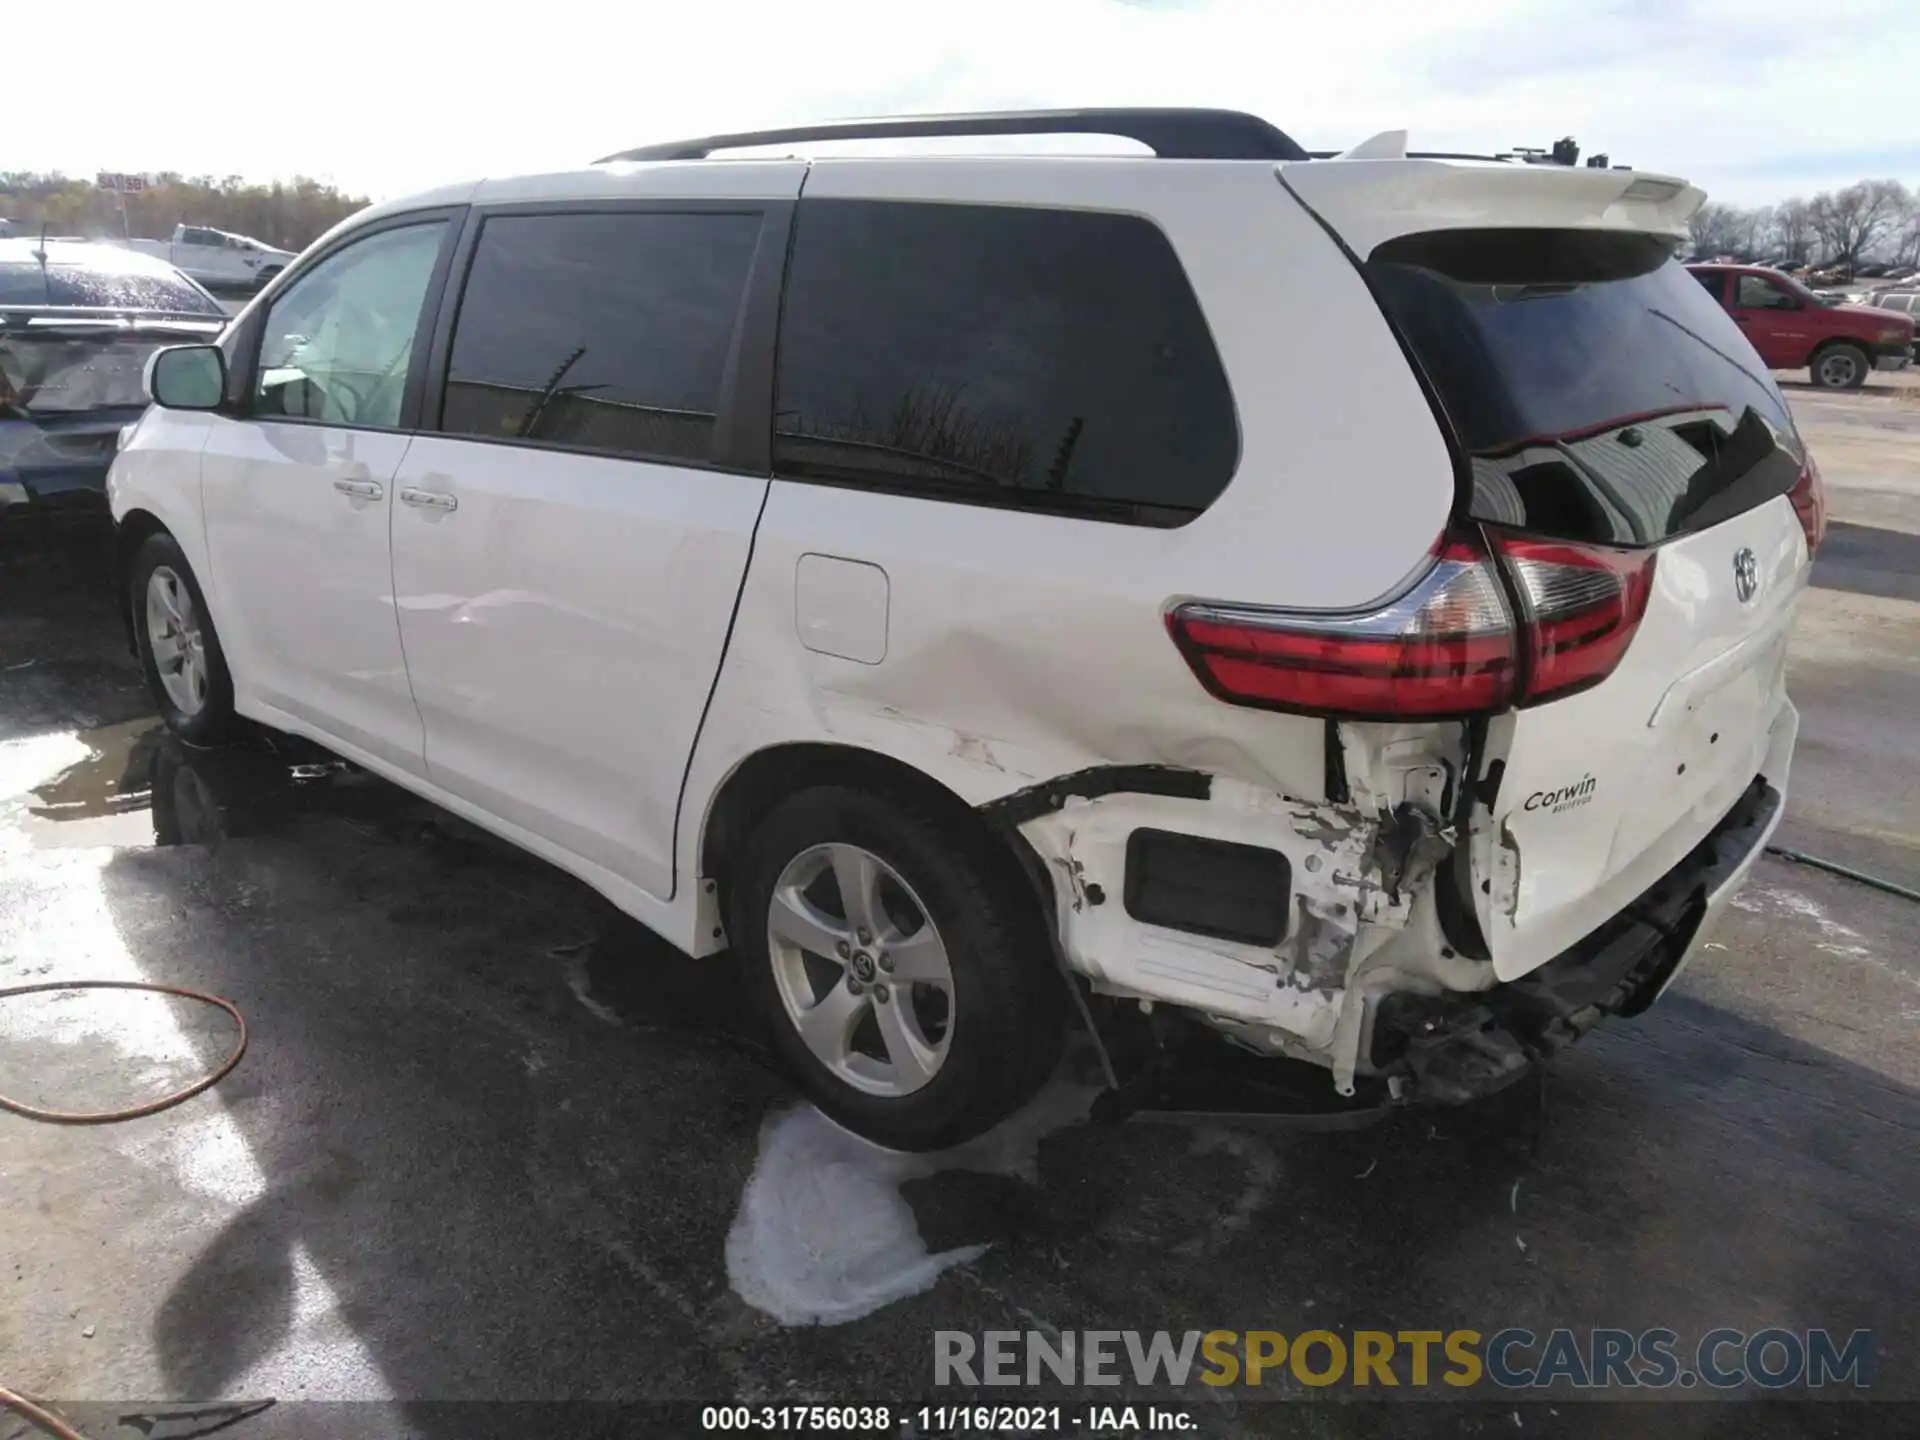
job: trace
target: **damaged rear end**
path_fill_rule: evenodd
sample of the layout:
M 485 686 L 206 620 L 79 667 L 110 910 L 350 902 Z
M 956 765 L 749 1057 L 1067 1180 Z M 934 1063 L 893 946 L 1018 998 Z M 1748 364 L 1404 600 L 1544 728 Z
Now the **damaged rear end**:
M 1454 1104 L 1499 1090 L 1604 1017 L 1645 1010 L 1693 955 L 1778 822 L 1798 719 L 1783 690 L 1786 635 L 1825 521 L 1819 477 L 1765 368 L 1717 303 L 1672 257 L 1699 192 L 1659 176 L 1389 159 L 1285 165 L 1280 181 L 1364 278 L 1374 323 L 1391 331 L 1451 459 L 1452 513 L 1425 553 L 1405 556 L 1406 580 L 1376 601 L 1332 611 L 1195 588 L 1165 603 L 1166 639 L 1222 714 L 1264 713 L 1297 742 L 1304 721 L 1318 726 L 1324 763 L 1318 785 L 1278 791 L 1250 776 L 1177 765 L 1105 767 L 1019 792 L 985 808 L 1022 836 L 1051 878 L 1064 962 L 1101 994 L 1198 1019 L 1253 1055 L 1304 1061 L 1329 1071 L 1335 1091 Z M 1367 486 L 1367 449 L 1356 444 L 1351 486 Z M 1354 377 L 1354 405 L 1367 405 L 1368 376 Z

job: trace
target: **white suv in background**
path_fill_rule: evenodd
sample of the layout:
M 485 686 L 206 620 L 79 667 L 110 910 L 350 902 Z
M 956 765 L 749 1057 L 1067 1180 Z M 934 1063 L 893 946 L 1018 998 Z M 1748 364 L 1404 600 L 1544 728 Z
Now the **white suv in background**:
M 1498 1089 L 1604 1015 L 1644 1009 L 1692 954 L 1778 821 L 1798 719 L 1782 688 L 1786 634 L 1823 525 L 1821 485 L 1776 386 L 1729 318 L 1672 257 L 1701 192 L 1652 174 L 1406 157 L 1402 135 L 1319 161 L 1261 120 L 1226 112 L 1128 110 L 885 122 L 713 138 L 623 153 L 579 172 L 468 183 L 359 213 L 312 247 L 211 346 L 163 351 L 148 376 L 156 404 L 115 461 L 110 488 L 141 659 L 170 726 L 206 742 L 244 718 L 310 738 L 569 870 L 688 953 L 730 951 L 801 1083 L 829 1114 L 888 1145 L 931 1149 L 972 1136 L 1018 1105 L 1050 1071 L 1073 1005 L 1111 1039 L 1122 1017 L 1205 1024 L 1279 1067 L 1309 1061 L 1350 1101 L 1458 1101 Z M 1130 137 L 1152 156 L 711 158 L 728 147 L 1061 130 Z

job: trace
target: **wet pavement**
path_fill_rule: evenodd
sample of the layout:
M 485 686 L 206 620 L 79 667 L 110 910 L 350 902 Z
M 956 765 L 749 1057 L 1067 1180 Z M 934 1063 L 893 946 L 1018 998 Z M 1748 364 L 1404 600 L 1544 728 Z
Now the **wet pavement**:
M 478 1402 L 669 1400 L 833 1403 L 1074 1397 L 1062 1391 L 934 1392 L 935 1330 L 1471 1329 L 1666 1326 L 1690 1342 L 1715 1326 L 1874 1332 L 1873 1405 L 1738 1406 L 1688 1391 L 1680 1404 L 1426 1393 L 1426 1404 L 1337 1403 L 1374 1393 L 1282 1383 L 1181 1396 L 1207 1435 L 1581 1434 L 1845 1435 L 1917 1433 L 1920 1396 L 1920 963 L 1909 901 L 1769 858 L 1700 963 L 1641 1021 L 1613 1024 L 1561 1057 L 1547 1080 L 1470 1111 L 1413 1113 L 1355 1132 L 1085 1122 L 1085 1071 L 1071 1067 L 1034 1113 L 967 1155 L 903 1163 L 821 1127 L 740 1023 L 728 962 L 679 958 L 577 883 L 394 788 L 286 740 L 195 752 L 160 734 L 99 584 L 97 545 L 74 541 L 0 549 L 0 986 L 61 978 L 143 978 L 219 992 L 248 1016 L 251 1053 L 217 1090 L 165 1115 L 98 1130 L 37 1126 L 0 1113 L 0 1382 L 64 1401 L 98 1436 L 188 1433 L 122 1418 L 160 1401 L 278 1401 L 223 1435 L 586 1433 L 584 1422 Z M 1795 391 L 1845 523 L 1809 597 L 1792 664 L 1805 723 L 1784 843 L 1920 884 L 1920 617 L 1912 550 L 1920 523 L 1920 394 L 1886 389 L 1836 402 Z M 0 1001 L 0 1092 L 34 1103 L 110 1107 L 169 1089 L 222 1057 L 233 1038 L 218 1012 L 148 996 L 71 995 Z M 698 1423 L 611 1410 L 608 1433 L 694 1433 Z

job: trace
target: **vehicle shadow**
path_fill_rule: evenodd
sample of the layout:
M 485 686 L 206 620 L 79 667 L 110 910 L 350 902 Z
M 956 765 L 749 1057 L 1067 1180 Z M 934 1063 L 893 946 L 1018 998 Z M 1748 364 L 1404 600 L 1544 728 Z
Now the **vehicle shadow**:
M 1836 521 L 1829 523 L 1824 541 L 1816 555 L 1811 581 L 1816 587 L 1892 599 L 1920 601 L 1920 535 L 1860 524 Z
M 742 1026 L 723 963 L 682 961 L 573 883 L 382 785 L 338 770 L 287 782 L 288 804 L 266 796 L 257 758 L 157 747 L 154 793 L 201 793 L 164 823 L 183 844 L 121 854 L 104 872 L 109 909 L 143 973 L 226 993 L 250 1016 L 256 1049 L 219 1095 L 264 1183 L 239 1210 L 208 1214 L 211 1237 L 159 1306 L 154 1339 L 171 1394 L 239 1397 L 329 1365 L 403 1404 L 390 1434 L 495 1434 L 464 1400 L 665 1399 L 928 1396 L 934 1329 L 1455 1329 L 1667 1326 L 1692 1339 L 1718 1325 L 1872 1328 L 1884 1357 L 1910 1353 L 1920 1334 L 1900 1297 L 1920 1292 L 1910 1199 L 1920 1185 L 1920 1093 L 1684 993 L 1565 1054 L 1547 1078 L 1469 1110 L 1410 1112 L 1365 1132 L 1317 1134 L 1223 1126 L 1075 1125 L 1041 1141 L 1031 1184 L 947 1172 L 908 1187 L 930 1249 L 991 1240 L 988 1254 L 923 1293 L 846 1326 L 781 1329 L 738 1302 L 726 1283 L 727 1233 L 755 1160 L 762 1120 L 792 1099 Z M 1260 1399 L 1244 1391 L 1215 1402 L 1259 1432 Z M 1802 1433 L 1785 1409 L 1741 1434 Z M 1708 1406 L 1676 1433 L 1730 1433 Z M 1881 1393 L 1913 1389 L 1883 1363 Z
M 1806 391 L 1837 398 L 1853 395 L 1895 395 L 1908 392 L 1911 387 L 1900 385 L 1886 378 L 1886 374 L 1900 372 L 1880 372 L 1870 377 L 1855 390 L 1835 390 L 1830 387 L 1821 386 L 1808 379 L 1787 377 L 1775 371 L 1773 378 L 1777 386 L 1784 391 Z
M 109 553 L 110 531 L 104 519 L 84 519 L 57 527 L 13 521 L 0 525 L 0 743 L 51 731 L 116 722 L 150 713 L 152 708 L 128 651 L 124 625 L 116 612 Z

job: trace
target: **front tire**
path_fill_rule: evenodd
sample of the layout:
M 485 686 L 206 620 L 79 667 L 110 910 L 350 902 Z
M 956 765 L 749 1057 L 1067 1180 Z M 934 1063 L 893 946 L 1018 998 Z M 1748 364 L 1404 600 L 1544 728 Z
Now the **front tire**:
M 1031 1097 L 1052 1071 L 1064 1040 L 1065 993 L 1015 864 L 986 837 L 922 804 L 840 787 L 821 787 L 797 793 L 777 807 L 751 836 L 729 893 L 729 931 L 754 1005 L 783 1058 L 815 1105 L 849 1129 L 894 1150 L 927 1151 L 955 1146 L 989 1129 Z
M 128 595 L 142 670 L 161 717 L 171 731 L 191 743 L 204 746 L 228 737 L 236 728 L 231 677 L 202 592 L 180 547 L 170 534 L 155 533 L 143 543 L 135 558 Z
M 1853 344 L 1835 344 L 1815 355 L 1810 368 L 1811 378 L 1816 386 L 1827 389 L 1844 390 L 1858 389 L 1863 385 L 1873 365 L 1864 350 Z

